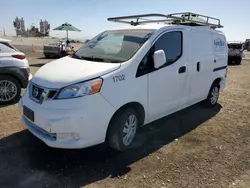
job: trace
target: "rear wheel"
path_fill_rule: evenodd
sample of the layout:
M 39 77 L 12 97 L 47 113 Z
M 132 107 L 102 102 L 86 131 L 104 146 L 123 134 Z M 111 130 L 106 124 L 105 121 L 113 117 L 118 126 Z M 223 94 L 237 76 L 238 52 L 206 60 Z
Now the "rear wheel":
M 119 151 L 123 151 L 127 149 L 132 143 L 135 137 L 138 126 L 140 121 L 139 120 L 139 116 L 137 112 L 133 109 L 131 108 L 127 108 L 117 113 L 111 121 L 108 132 L 107 138 L 107 142 L 110 147 L 114 149 Z
M 233 64 L 233 60 L 230 58 L 228 58 L 228 64 L 231 65 Z
M 21 92 L 21 86 L 19 82 L 14 78 L 10 76 L 8 76 L 2 75 L 4 76 L 0 76 L 0 104 L 9 104 L 13 102 L 17 101 L 20 96 Z
M 239 65 L 241 64 L 242 60 L 241 58 L 238 58 L 234 60 L 234 64 Z
M 219 93 L 220 89 L 219 83 L 214 83 L 211 88 L 208 95 L 207 99 L 204 101 L 206 106 L 208 107 L 212 107 L 216 105 L 218 101 L 219 97 Z

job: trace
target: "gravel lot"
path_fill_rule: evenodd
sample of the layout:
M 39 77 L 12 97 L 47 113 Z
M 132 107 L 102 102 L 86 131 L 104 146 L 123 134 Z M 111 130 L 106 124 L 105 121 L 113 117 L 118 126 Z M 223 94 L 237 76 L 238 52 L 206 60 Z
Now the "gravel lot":
M 140 130 L 135 142 L 130 150 L 122 153 L 116 152 L 106 148 L 102 145 L 80 150 L 63 150 L 50 148 L 30 134 L 19 122 L 21 113 L 18 111 L 17 104 L 0 107 L 0 187 L 39 187 L 88 187 L 92 188 L 103 187 L 111 188 L 116 187 L 132 187 L 177 188 L 181 187 L 194 188 L 229 188 L 233 187 L 242 188 L 250 188 L 250 182 L 250 70 L 250 60 L 244 60 L 241 66 L 230 66 L 228 72 L 227 87 L 221 94 L 219 103 L 214 109 L 208 109 L 199 104 L 193 106 L 146 126 Z M 32 73 L 35 73 L 38 68 L 50 60 L 38 58 L 41 54 L 35 57 L 32 53 L 26 53 L 29 58 Z

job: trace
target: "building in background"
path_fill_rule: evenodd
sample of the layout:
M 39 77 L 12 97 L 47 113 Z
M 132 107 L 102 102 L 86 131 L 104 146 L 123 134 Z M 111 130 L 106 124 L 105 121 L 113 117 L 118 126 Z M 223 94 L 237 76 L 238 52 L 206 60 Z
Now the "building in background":
M 0 36 L 6 36 L 5 29 L 4 27 L 1 31 L 0 29 Z
M 50 29 L 50 25 L 47 20 L 40 20 L 39 26 L 40 24 L 40 30 L 34 26 L 34 24 L 31 25 L 29 30 L 28 27 L 26 31 L 25 26 L 25 21 L 22 17 L 21 19 L 17 17 L 16 17 L 14 21 L 13 20 L 13 25 L 15 29 L 16 33 L 16 36 L 27 37 L 40 37 L 49 36 Z
M 16 36 L 22 36 L 25 32 L 25 22 L 23 18 L 19 19 L 17 16 L 13 22 L 14 27 L 16 32 Z
M 40 32 L 47 36 L 48 34 L 49 36 L 50 26 L 50 25 L 46 19 L 43 21 L 41 18 L 40 23 Z

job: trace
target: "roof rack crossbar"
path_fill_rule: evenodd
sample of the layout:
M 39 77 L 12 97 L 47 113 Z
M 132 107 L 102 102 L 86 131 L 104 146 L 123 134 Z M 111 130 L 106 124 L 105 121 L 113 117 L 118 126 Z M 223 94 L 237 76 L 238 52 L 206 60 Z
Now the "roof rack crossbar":
M 144 14 L 127 16 L 115 17 L 108 18 L 108 21 L 123 23 L 130 24 L 134 26 L 142 24 L 152 23 L 156 23 L 162 22 L 170 24 L 181 25 L 188 25 L 195 24 L 198 26 L 208 26 L 214 28 L 221 28 L 223 27 L 220 23 L 219 19 L 208 16 L 203 15 L 190 12 L 182 12 L 182 13 L 162 14 L 155 13 L 149 14 Z M 158 18 L 156 19 L 149 19 L 153 17 Z M 217 23 L 212 23 L 211 21 L 215 22 Z

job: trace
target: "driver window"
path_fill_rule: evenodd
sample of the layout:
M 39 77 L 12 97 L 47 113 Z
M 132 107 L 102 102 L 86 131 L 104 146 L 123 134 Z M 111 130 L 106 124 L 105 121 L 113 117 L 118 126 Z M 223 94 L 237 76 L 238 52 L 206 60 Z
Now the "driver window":
M 166 33 L 159 38 L 154 45 L 155 47 L 155 51 L 159 50 L 163 50 L 165 52 L 166 58 L 166 66 L 171 64 L 175 62 L 181 57 L 182 53 L 182 32 L 180 31 L 172 31 L 174 32 L 170 32 Z
M 139 65 L 137 72 L 136 77 L 142 76 L 151 72 L 154 71 L 153 58 L 153 52 L 157 51 L 158 50 L 164 50 L 166 57 L 166 63 L 164 67 L 174 63 L 175 62 L 182 56 L 182 32 L 180 31 L 174 31 L 163 34 L 161 37 L 159 37 L 155 43 L 144 57 Z

